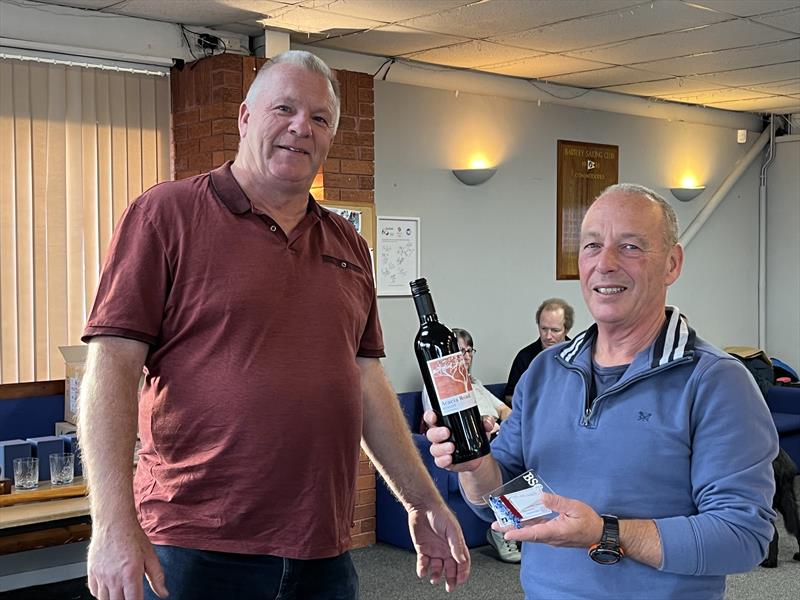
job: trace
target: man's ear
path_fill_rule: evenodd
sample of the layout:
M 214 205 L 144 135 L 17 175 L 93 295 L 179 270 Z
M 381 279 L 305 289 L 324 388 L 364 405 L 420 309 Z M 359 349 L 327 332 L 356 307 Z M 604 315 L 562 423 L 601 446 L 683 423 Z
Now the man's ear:
M 670 249 L 667 259 L 665 277 L 665 285 L 668 286 L 675 282 L 681 273 L 684 260 L 684 252 L 681 244 L 677 243 Z
M 250 112 L 245 102 L 241 102 L 239 109 L 238 122 L 238 126 L 240 138 L 244 138 L 246 134 L 247 128 L 249 121 Z

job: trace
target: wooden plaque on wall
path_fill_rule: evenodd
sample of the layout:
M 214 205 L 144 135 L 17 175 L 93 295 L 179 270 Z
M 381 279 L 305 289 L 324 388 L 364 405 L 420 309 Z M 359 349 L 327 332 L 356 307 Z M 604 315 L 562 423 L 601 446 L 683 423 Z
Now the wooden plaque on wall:
M 616 145 L 595 144 L 563 140 L 557 140 L 557 254 L 556 275 L 558 280 L 578 279 L 578 256 L 581 222 L 586 211 L 593 200 L 603 189 L 618 182 L 618 165 L 619 151 Z

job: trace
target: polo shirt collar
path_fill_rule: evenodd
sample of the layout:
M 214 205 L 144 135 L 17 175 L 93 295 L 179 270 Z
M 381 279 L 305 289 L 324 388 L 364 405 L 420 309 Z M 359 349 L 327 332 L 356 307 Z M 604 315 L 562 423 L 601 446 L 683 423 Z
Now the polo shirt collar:
M 252 212 L 252 206 L 250 201 L 236 180 L 232 173 L 231 166 L 233 161 L 228 161 L 210 172 L 210 176 L 214 192 L 220 201 L 233 213 L 238 215 L 248 212 Z M 311 212 L 322 218 L 325 212 L 314 199 L 309 192 L 308 201 L 307 212 Z

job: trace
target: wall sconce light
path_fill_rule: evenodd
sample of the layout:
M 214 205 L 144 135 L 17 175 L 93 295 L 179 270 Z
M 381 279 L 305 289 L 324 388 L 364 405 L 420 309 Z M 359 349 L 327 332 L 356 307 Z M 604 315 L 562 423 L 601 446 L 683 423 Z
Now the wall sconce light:
M 706 189 L 705 186 L 699 186 L 695 187 L 687 187 L 669 188 L 673 196 L 680 201 L 685 202 L 691 201 Z
M 453 169 L 452 171 L 456 178 L 463 183 L 472 186 L 482 184 L 492 177 L 496 172 L 497 168 L 473 168 L 469 169 Z

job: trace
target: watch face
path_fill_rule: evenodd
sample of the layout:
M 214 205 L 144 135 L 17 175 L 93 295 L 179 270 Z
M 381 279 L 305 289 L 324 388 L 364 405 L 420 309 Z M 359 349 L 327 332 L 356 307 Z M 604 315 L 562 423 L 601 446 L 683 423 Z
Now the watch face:
M 613 549 L 599 547 L 592 550 L 590 557 L 595 561 L 601 564 L 607 565 L 616 563 L 620 560 L 621 556 L 619 552 Z

